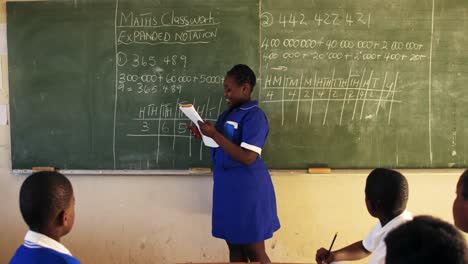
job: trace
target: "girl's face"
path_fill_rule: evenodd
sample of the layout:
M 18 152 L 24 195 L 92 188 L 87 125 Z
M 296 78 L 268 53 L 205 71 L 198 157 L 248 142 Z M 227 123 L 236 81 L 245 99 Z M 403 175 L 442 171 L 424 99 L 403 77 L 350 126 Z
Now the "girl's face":
M 465 232 L 468 232 L 468 201 L 466 201 L 463 197 L 462 191 L 463 189 L 463 174 L 458 181 L 456 191 L 456 197 L 453 204 L 453 214 L 455 225 L 460 229 Z
M 238 85 L 233 77 L 229 75 L 227 75 L 224 80 L 224 96 L 226 100 L 226 102 L 229 108 L 235 108 L 249 101 L 250 101 L 250 85 L 247 83 L 240 85 Z

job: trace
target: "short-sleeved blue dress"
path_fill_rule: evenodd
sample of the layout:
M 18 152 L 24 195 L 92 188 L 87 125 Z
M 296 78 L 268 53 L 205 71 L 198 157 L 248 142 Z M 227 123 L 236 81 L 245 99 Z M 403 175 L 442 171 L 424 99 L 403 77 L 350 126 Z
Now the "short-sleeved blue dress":
M 274 188 L 267 168 L 260 156 L 262 148 L 266 140 L 269 130 L 268 122 L 264 113 L 258 106 L 257 101 L 249 101 L 239 107 L 227 110 L 221 114 L 216 123 L 216 129 L 235 144 L 260 154 L 254 163 L 245 165 L 233 159 L 220 148 L 213 148 L 211 152 L 214 168 L 213 208 L 212 215 L 212 236 L 223 239 L 232 244 L 245 244 L 263 241 L 272 237 L 273 233 L 280 228 L 277 212 Z

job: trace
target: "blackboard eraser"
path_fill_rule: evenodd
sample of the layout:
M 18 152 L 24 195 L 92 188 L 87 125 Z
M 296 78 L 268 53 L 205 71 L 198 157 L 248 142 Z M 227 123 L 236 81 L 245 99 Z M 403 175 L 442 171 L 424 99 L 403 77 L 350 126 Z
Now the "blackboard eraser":
M 325 167 L 321 168 L 308 168 L 308 173 L 311 174 L 327 174 L 331 173 L 331 168 L 328 168 Z
M 193 174 L 208 174 L 212 172 L 211 168 L 204 168 L 200 167 L 196 167 L 194 168 L 190 168 L 190 173 Z
M 34 172 L 45 171 L 56 171 L 56 168 L 54 167 L 32 167 L 32 171 Z

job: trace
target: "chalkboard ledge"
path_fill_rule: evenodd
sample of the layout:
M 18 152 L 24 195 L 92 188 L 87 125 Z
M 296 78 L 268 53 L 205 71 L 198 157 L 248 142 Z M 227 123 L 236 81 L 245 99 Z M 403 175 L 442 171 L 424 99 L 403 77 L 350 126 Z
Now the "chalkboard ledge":
M 202 170 L 197 168 L 198 169 L 176 170 L 59 170 L 57 171 L 65 175 L 149 175 L 194 175 L 207 175 L 211 174 L 211 170 L 207 168 Z M 18 175 L 27 175 L 31 174 L 36 171 L 26 169 L 13 169 L 13 174 Z
M 347 175 L 351 176 L 360 175 L 367 175 L 374 169 L 331 169 L 331 173 L 321 174 L 308 173 L 306 169 L 273 169 L 269 170 L 272 176 L 302 175 L 317 176 L 326 177 L 330 177 L 334 175 Z M 429 174 L 433 175 L 442 174 L 440 175 L 455 174 L 460 175 L 465 170 L 461 168 L 398 168 L 390 168 L 400 172 L 404 175 L 421 174 Z
M 209 176 L 213 174 L 210 168 L 194 168 L 193 169 L 181 170 L 57 170 L 61 173 L 68 175 L 126 175 L 130 176 L 134 175 L 149 176 L 153 175 L 158 176 L 169 176 L 173 175 L 188 176 Z M 273 169 L 269 170 L 272 176 L 304 175 L 314 176 L 329 177 L 336 175 L 347 175 L 351 176 L 368 175 L 373 169 L 332 169 L 330 174 L 309 174 L 306 169 Z M 460 175 L 465 170 L 460 168 L 446 169 L 437 168 L 433 169 L 426 168 L 422 169 L 413 169 L 401 168 L 403 169 L 394 168 L 404 175 L 419 174 L 443 175 L 452 174 Z M 26 169 L 13 169 L 12 172 L 16 175 L 28 175 L 36 171 Z

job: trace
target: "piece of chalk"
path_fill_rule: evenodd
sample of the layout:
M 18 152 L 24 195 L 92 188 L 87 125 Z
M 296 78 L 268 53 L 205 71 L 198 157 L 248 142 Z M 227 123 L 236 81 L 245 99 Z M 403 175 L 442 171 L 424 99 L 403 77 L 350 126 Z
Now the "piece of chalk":
M 331 168 L 308 168 L 308 173 L 311 174 L 326 174 L 331 173 Z

